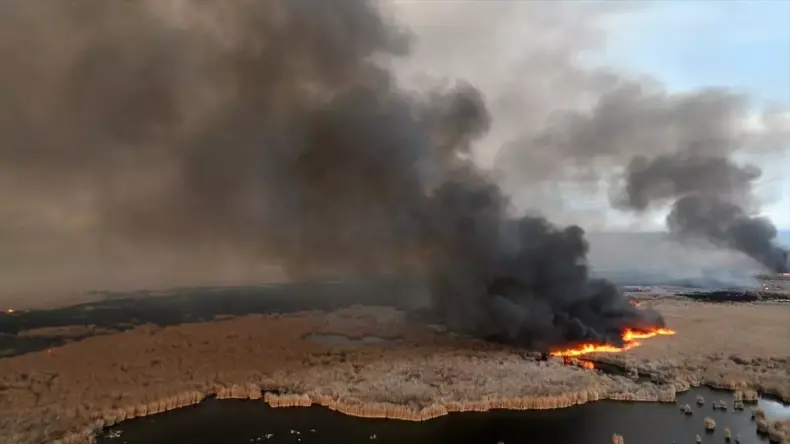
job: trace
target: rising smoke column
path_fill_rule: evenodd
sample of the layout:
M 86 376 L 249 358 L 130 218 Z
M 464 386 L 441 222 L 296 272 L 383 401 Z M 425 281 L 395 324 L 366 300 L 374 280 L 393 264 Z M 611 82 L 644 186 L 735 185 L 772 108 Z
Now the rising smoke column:
M 427 275 L 437 313 L 454 328 L 530 347 L 576 340 L 619 340 L 624 329 L 663 325 L 658 313 L 634 309 L 609 282 L 589 279 L 585 259 L 588 248 L 581 227 L 558 228 L 541 217 L 510 218 L 508 197 L 467 158 L 471 143 L 487 133 L 490 117 L 480 93 L 470 84 L 454 83 L 422 95 L 400 89 L 385 65 L 373 59 L 406 53 L 406 34 L 387 23 L 371 2 L 361 0 L 327 1 L 308 0 L 208 2 L 184 0 L 179 2 L 82 0 L 74 2 L 5 1 L 0 6 L 0 97 L 7 112 L 0 121 L 0 169 L 19 191 L 17 198 L 57 205 L 80 202 L 73 207 L 88 232 L 119 242 L 187 250 L 197 244 L 226 248 L 279 263 L 294 277 L 329 271 L 354 276 L 396 271 Z M 40 48 L 34 54 L 16 44 L 22 40 Z
M 506 213 L 508 201 L 498 188 L 472 174 L 446 182 L 435 194 L 432 202 L 440 208 L 432 222 L 435 228 L 433 242 L 437 249 L 429 262 L 431 290 L 437 306 L 450 324 L 500 341 L 543 347 L 565 341 L 620 341 L 611 334 L 630 326 L 636 329 L 647 329 L 664 324 L 662 319 L 656 312 L 634 310 L 610 281 L 590 279 L 585 259 L 588 249 L 583 230 L 577 226 L 559 228 L 540 217 L 507 218 Z
M 776 244 L 777 230 L 770 220 L 747 213 L 751 199 L 752 183 L 760 176 L 760 170 L 750 165 L 739 166 L 724 154 L 698 154 L 692 146 L 673 154 L 662 155 L 649 159 L 642 157 L 634 159 L 627 168 L 625 192 L 619 204 L 642 212 L 656 203 L 671 202 L 671 210 L 667 217 L 667 225 L 671 233 L 681 237 L 696 237 L 705 239 L 717 245 L 739 251 L 746 254 L 773 272 L 788 272 L 788 251 Z

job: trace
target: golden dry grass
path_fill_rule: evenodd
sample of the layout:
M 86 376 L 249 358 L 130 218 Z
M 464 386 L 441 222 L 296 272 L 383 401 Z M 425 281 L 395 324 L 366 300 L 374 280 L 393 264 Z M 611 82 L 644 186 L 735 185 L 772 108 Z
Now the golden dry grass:
M 559 408 L 598 399 L 674 400 L 675 391 L 705 383 L 735 389 L 759 388 L 771 390 L 790 400 L 789 349 L 780 337 L 789 338 L 790 307 L 779 305 L 715 305 L 671 300 L 656 303 L 678 335 L 648 339 L 643 346 L 622 354 L 594 357 L 657 376 L 655 383 L 638 383 L 626 377 L 603 374 L 562 364 L 561 360 L 538 361 L 524 357 L 514 349 L 438 334 L 427 328 L 406 323 L 403 314 L 391 309 L 358 307 L 328 314 L 317 312 L 290 315 L 252 316 L 162 328 L 146 326 L 120 333 L 92 337 L 54 349 L 0 360 L 0 435 L 9 443 L 41 443 L 68 436 L 83 441 L 104 424 L 192 404 L 205 396 L 261 398 L 264 391 L 276 389 L 292 395 L 264 397 L 273 405 L 308 405 L 315 402 L 350 414 L 421 420 L 454 411 L 500 408 Z M 324 332 L 356 337 L 370 334 L 403 339 L 397 343 L 344 348 L 332 347 L 305 339 L 308 334 Z M 764 337 L 762 345 L 755 346 L 755 339 Z
M 648 304 L 663 314 L 670 327 L 677 331 L 678 335 L 645 341 L 644 345 L 635 349 L 630 353 L 642 359 L 691 358 L 720 354 L 730 355 L 735 354 L 744 358 L 773 356 L 790 357 L 790 305 L 777 303 L 745 304 L 741 303 L 725 304 L 696 302 L 681 300 L 660 301 Z

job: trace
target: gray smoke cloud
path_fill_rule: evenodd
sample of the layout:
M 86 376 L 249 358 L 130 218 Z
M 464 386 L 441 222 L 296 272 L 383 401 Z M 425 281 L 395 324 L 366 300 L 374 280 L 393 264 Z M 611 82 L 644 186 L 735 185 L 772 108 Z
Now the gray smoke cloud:
M 671 213 L 666 217 L 670 231 L 681 236 L 698 236 L 712 241 L 717 244 L 743 252 L 773 272 L 780 273 L 790 272 L 790 264 L 787 250 L 776 243 L 777 229 L 768 218 L 751 216 L 739 205 L 716 195 L 707 195 L 694 194 L 681 197 L 673 204 Z
M 700 133 L 676 146 L 675 152 L 656 155 L 652 157 L 640 156 L 635 158 L 628 164 L 623 192 L 616 200 L 617 206 L 638 211 L 645 211 L 656 205 L 671 202 L 671 210 L 667 217 L 667 225 L 671 233 L 680 239 L 702 238 L 722 247 L 742 252 L 773 272 L 780 273 L 789 271 L 788 251 L 776 243 L 777 229 L 767 218 L 752 215 L 750 211 L 755 204 L 753 193 L 753 184 L 761 175 L 760 169 L 752 165 L 739 165 L 733 159 L 736 142 L 723 131 Z
M 680 94 L 671 94 L 652 84 L 620 77 L 611 88 L 604 89 L 587 111 L 573 110 L 562 114 L 540 130 L 518 138 L 506 145 L 500 157 L 500 165 L 509 169 L 522 186 L 536 182 L 563 181 L 588 184 L 590 188 L 601 189 L 601 183 L 607 184 L 612 207 L 631 212 L 647 214 L 671 205 L 666 225 L 675 236 L 704 238 L 718 246 L 743 252 L 775 273 L 788 270 L 788 252 L 775 244 L 776 228 L 766 219 L 753 215 L 760 208 L 753 192 L 755 181 L 763 175 L 758 166 L 738 163 L 735 159 L 738 153 L 769 153 L 779 147 L 773 138 L 784 130 L 759 138 L 743 126 L 749 115 L 748 99 L 741 95 L 724 89 L 709 89 Z
M 436 311 L 446 323 L 463 331 L 535 348 L 575 340 L 618 341 L 624 328 L 645 328 L 664 324 L 658 313 L 633 308 L 610 282 L 589 278 L 585 234 L 579 226 L 557 227 L 540 216 L 512 217 L 511 201 L 493 179 L 470 159 L 473 145 L 486 135 L 493 122 L 482 93 L 471 84 L 451 81 L 424 94 L 402 88 L 383 59 L 408 54 L 409 35 L 388 21 L 372 1 L 348 0 L 329 2 L 315 0 L 206 2 L 188 0 L 119 2 L 92 0 L 48 3 L 10 0 L 0 3 L 0 95 L 5 113 L 0 118 L 0 167 L 7 184 L 9 207 L 19 210 L 15 234 L 30 238 L 42 233 L 78 233 L 98 244 L 180 252 L 233 252 L 236 258 L 256 258 L 281 265 L 292 278 L 330 273 L 355 276 L 397 272 L 427 277 Z

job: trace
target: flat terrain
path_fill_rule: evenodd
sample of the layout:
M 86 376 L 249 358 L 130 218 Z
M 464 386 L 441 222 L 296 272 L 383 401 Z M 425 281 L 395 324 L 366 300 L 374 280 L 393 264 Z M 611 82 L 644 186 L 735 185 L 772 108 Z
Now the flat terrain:
M 117 333 L 106 332 L 61 346 L 0 359 L 0 433 L 8 443 L 84 442 L 103 425 L 196 403 L 207 396 L 262 399 L 276 406 L 321 404 L 352 415 L 420 420 L 456 411 L 498 408 L 532 409 L 565 407 L 598 399 L 622 399 L 674 402 L 676 392 L 701 383 L 734 389 L 760 389 L 790 400 L 790 305 L 777 303 L 717 304 L 644 297 L 641 302 L 662 311 L 677 335 L 647 339 L 642 346 L 624 353 L 591 355 L 599 363 L 608 362 L 653 378 L 634 378 L 566 365 L 559 358 L 545 361 L 521 351 L 448 335 L 435 327 L 409 324 L 401 311 L 380 307 L 356 307 L 329 312 L 307 312 L 273 315 L 248 315 L 213 321 L 168 326 L 142 325 Z M 373 335 L 383 340 L 340 345 L 309 339 L 309 335 L 327 333 L 353 338 Z M 59 333 L 82 332 L 86 329 L 74 326 Z M 41 330 L 26 334 L 36 337 L 54 332 Z
M 655 375 L 667 381 L 675 381 L 676 386 L 685 382 L 694 385 L 701 384 L 730 389 L 754 388 L 764 392 L 772 393 L 786 402 L 790 402 L 790 304 L 782 303 L 706 303 L 683 300 L 660 299 L 652 303 L 643 303 L 660 311 L 677 334 L 670 337 L 643 341 L 643 345 L 624 353 L 592 356 L 597 360 L 635 369 L 641 373 Z
M 701 356 L 722 355 L 748 358 L 774 356 L 783 356 L 790 357 L 790 304 L 758 303 L 752 304 L 732 303 L 728 304 L 704 303 L 682 300 L 660 300 L 645 304 L 661 312 L 678 333 L 668 341 L 646 340 L 644 344 L 625 355 L 640 359 L 696 359 Z

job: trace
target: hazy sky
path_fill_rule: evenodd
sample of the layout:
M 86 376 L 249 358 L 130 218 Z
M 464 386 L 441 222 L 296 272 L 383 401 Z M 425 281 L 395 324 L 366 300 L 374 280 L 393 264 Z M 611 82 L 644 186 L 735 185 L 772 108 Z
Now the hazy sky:
M 751 0 L 693 1 L 667 0 L 653 2 L 649 7 L 622 16 L 610 36 L 604 58 L 607 62 L 656 76 L 671 89 L 683 90 L 713 85 L 731 87 L 748 92 L 760 104 L 777 102 L 786 107 L 790 102 L 790 0 Z M 790 229 L 790 140 L 788 149 L 780 159 L 764 159 L 761 163 L 766 172 L 759 192 L 766 203 L 764 211 L 781 228 Z
M 248 162 L 247 144 L 225 142 L 225 135 L 245 131 L 268 136 L 268 129 L 237 118 L 211 120 L 213 108 L 240 85 L 252 92 L 276 87 L 253 76 L 226 75 L 213 53 L 230 43 L 232 56 L 258 40 L 259 31 L 237 26 L 233 8 L 178 8 L 190 2 L 151 0 L 142 2 L 162 16 L 150 22 L 142 9 L 131 15 L 125 7 L 97 9 L 97 17 L 57 13 L 72 6 L 28 6 L 46 2 L 0 0 L 2 23 L 3 77 L 13 105 L 21 107 L 21 119 L 2 120 L 13 131 L 3 131 L 5 146 L 0 184 L 10 191 L 0 209 L 3 249 L 0 261 L 1 291 L 112 287 L 248 281 L 269 273 L 270 263 L 258 259 L 259 240 L 275 240 L 255 218 L 270 221 L 263 206 L 274 193 L 266 173 L 278 178 L 268 162 Z M 403 85 L 431 91 L 439 80 L 466 79 L 480 91 L 492 115 L 491 130 L 472 153 L 483 167 L 495 168 L 519 210 L 538 209 L 557 224 L 578 223 L 589 231 L 623 228 L 654 230 L 663 228 L 662 214 L 649 214 L 633 220 L 615 211 L 602 189 L 617 190 L 616 177 L 638 151 L 658 152 L 676 146 L 682 132 L 707 129 L 687 114 L 658 120 L 649 108 L 676 96 L 632 77 L 643 72 L 674 92 L 710 86 L 741 89 L 756 98 L 755 113 L 768 102 L 790 104 L 790 0 L 714 1 L 567 0 L 371 0 L 387 7 L 417 36 L 409 57 L 391 60 Z M 790 227 L 790 152 L 760 161 L 764 171 L 759 191 L 767 214 L 782 228 Z M 609 92 L 625 91 L 626 98 L 642 95 L 642 88 L 660 101 L 614 109 L 612 120 L 586 119 Z M 300 29 L 292 40 L 302 50 L 282 53 L 286 60 L 307 58 L 313 46 L 299 43 L 319 35 Z M 343 39 L 326 41 L 331 48 L 345 42 L 342 29 L 329 26 L 317 30 Z M 304 82 L 287 79 L 281 89 L 307 96 Z M 280 95 L 249 94 L 265 110 Z M 527 161 L 499 156 L 505 146 L 526 154 Z M 41 52 L 25 52 L 20 39 L 40 43 Z M 701 115 L 730 109 L 716 100 Z M 335 17 L 316 3 L 318 21 Z M 211 50 L 194 43 L 193 30 L 210 44 Z M 194 75 L 205 56 L 206 76 Z M 248 66 L 228 64 L 229 74 Z M 239 199 L 226 199 L 224 192 L 239 192 Z M 241 150 L 238 158 L 228 154 L 231 146 Z M 608 65 L 611 69 L 586 66 L 586 62 Z M 191 138 L 192 123 L 202 136 Z M 228 110 L 244 109 L 232 100 Z M 514 176 L 530 183 L 508 183 Z M 186 31 L 170 33 L 169 25 Z M 114 62 L 94 63 L 109 56 Z M 634 125 L 633 115 L 645 117 Z M 206 148 L 225 144 L 221 151 Z M 212 121 L 205 129 L 201 119 Z
M 769 104 L 779 104 L 785 111 L 790 103 L 790 0 L 705 0 L 701 1 L 681 0 L 628 2 L 619 0 L 550 2 L 507 0 L 443 0 L 425 1 L 391 0 L 397 5 L 398 15 L 418 36 L 418 47 L 411 59 L 417 73 L 467 79 L 486 93 L 491 105 L 497 95 L 517 97 L 522 90 L 535 101 L 535 96 L 545 96 L 538 106 L 547 105 L 559 108 L 568 99 L 583 97 L 586 77 L 565 64 L 578 57 L 627 75 L 644 74 L 661 83 L 670 91 L 683 91 L 720 85 L 752 96 L 756 113 Z M 583 220 L 564 220 L 563 208 L 547 208 L 553 198 L 541 201 L 538 207 L 560 223 L 583 222 L 592 230 L 617 228 L 662 229 L 664 213 L 635 218 L 610 209 L 605 193 L 575 197 L 564 191 L 565 201 L 561 205 L 584 213 Z M 770 157 L 739 159 L 756 163 L 764 170 L 757 189 L 765 213 L 780 227 L 790 229 L 790 151 Z M 536 106 L 509 112 L 514 121 L 501 123 L 509 117 L 499 114 L 495 124 L 512 128 L 536 120 Z M 480 150 L 484 162 L 494 156 L 501 142 L 509 140 L 495 129 Z M 785 125 L 790 135 L 790 112 Z M 535 195 L 522 200 L 535 203 Z M 605 222 L 599 215 L 605 211 Z

